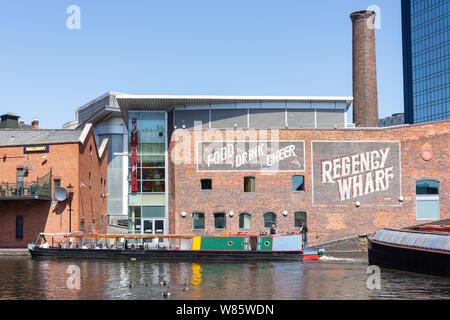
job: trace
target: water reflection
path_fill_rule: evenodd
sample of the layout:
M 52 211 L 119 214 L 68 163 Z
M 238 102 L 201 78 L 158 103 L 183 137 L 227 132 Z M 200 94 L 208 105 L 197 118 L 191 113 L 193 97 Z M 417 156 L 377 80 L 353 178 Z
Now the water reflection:
M 450 299 L 450 279 L 420 275 L 383 269 L 381 279 L 381 290 L 369 290 L 366 285 L 367 277 L 367 256 L 354 255 L 349 257 L 326 257 L 322 261 L 300 262 L 213 262 L 209 261 L 192 263 L 184 262 L 152 262 L 147 260 L 85 261 L 34 260 L 28 257 L 0 257 L 0 299 L 148 299 L 155 300 L 166 299 L 162 295 L 163 288 L 160 283 L 160 278 L 167 279 L 170 285 L 170 299 L 228 300 L 313 299 L 442 299 Z M 68 275 L 67 268 L 71 265 L 79 266 L 81 273 L 81 290 L 70 290 L 67 286 Z M 187 281 L 189 290 L 183 290 Z

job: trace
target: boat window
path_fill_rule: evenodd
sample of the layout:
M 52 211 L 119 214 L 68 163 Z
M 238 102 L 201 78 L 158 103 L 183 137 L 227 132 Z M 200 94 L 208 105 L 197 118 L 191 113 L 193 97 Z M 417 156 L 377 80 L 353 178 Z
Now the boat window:
M 304 192 L 305 190 L 304 176 L 293 176 L 292 179 L 292 188 L 294 192 Z
M 244 177 L 244 192 L 255 192 L 255 177 Z
M 226 214 L 224 213 L 215 213 L 214 215 L 214 219 L 215 229 L 226 229 Z
M 204 190 L 212 190 L 212 179 L 202 179 L 201 182 L 201 189 Z
M 204 213 L 193 213 L 193 230 L 204 230 L 205 226 L 205 222 Z
M 264 214 L 264 228 L 272 228 L 270 227 L 274 224 L 276 227 L 276 214 L 272 212 L 268 212 Z
M 307 224 L 306 213 L 307 212 L 295 212 L 295 217 L 294 226 L 295 228 L 299 228 L 300 227 L 300 223 L 303 221 L 305 225 Z
M 439 191 L 439 182 L 432 180 L 422 180 L 416 182 L 416 219 L 421 220 L 440 219 L 440 214 Z
M 247 213 L 241 213 L 239 216 L 239 228 L 242 229 L 251 229 L 251 215 Z

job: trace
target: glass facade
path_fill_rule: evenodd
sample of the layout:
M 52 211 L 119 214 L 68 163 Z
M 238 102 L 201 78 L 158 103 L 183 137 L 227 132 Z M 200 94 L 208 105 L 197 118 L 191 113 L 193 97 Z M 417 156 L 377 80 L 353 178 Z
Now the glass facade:
M 450 119 L 450 43 L 449 34 L 450 0 L 402 0 L 403 47 L 404 71 L 405 111 L 405 123 L 421 123 L 431 121 Z
M 128 179 L 129 233 L 138 234 L 142 233 L 149 234 L 167 234 L 166 200 L 166 157 L 167 143 L 166 139 L 167 131 L 167 120 L 165 112 L 147 112 L 129 112 L 129 122 L 128 126 L 129 132 L 129 144 L 128 148 L 129 158 Z

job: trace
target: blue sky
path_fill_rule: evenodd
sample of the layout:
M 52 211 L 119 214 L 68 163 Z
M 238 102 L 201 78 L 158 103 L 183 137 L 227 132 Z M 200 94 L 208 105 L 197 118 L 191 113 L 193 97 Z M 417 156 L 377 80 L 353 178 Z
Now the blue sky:
M 403 111 L 403 86 L 400 0 L 319 0 L 315 1 L 293 0 L 268 1 L 264 0 L 171 0 L 157 1 L 149 0 L 117 1 L 91 0 L 55 0 L 41 1 L 1 0 L 0 5 L 0 113 L 14 112 L 30 123 L 33 117 L 39 117 L 41 128 L 61 128 L 64 123 L 74 119 L 78 107 L 108 91 L 115 91 L 134 94 L 272 95 L 327 96 L 352 96 L 352 27 L 349 14 L 376 4 L 381 10 L 381 29 L 376 31 L 379 107 L 380 118 Z M 70 30 L 65 25 L 70 15 L 66 11 L 71 4 L 81 8 L 81 30 Z

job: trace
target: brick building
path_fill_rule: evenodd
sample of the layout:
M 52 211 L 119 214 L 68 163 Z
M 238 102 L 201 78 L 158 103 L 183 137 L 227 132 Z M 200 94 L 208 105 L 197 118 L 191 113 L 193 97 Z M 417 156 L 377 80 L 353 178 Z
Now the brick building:
M 36 239 L 39 232 L 58 233 L 83 231 L 88 232 L 94 231 L 102 233 L 106 231 L 106 207 L 107 147 L 108 139 L 103 140 L 98 149 L 96 145 L 91 125 L 86 125 L 83 130 L 56 130 L 38 129 L 38 122 L 35 118 L 33 128 L 10 125 L 5 122 L 0 132 L 0 247 L 23 247 Z M 65 201 L 57 201 L 54 189 L 59 187 L 65 188 L 67 192 Z M 19 117 L 9 114 L 5 119 L 17 121 Z
M 385 128 L 350 128 L 344 121 L 349 98 L 295 97 L 218 97 L 142 96 L 124 95 L 117 98 L 130 134 L 129 154 L 136 152 L 136 169 L 130 162 L 129 189 L 129 223 L 131 233 L 156 233 L 158 222 L 162 233 L 181 234 L 218 234 L 224 232 L 239 232 L 260 233 L 275 224 L 280 232 L 295 231 L 301 220 L 308 224 L 310 245 L 360 234 L 372 233 L 383 227 L 404 227 L 450 217 L 448 192 L 450 121 Z

